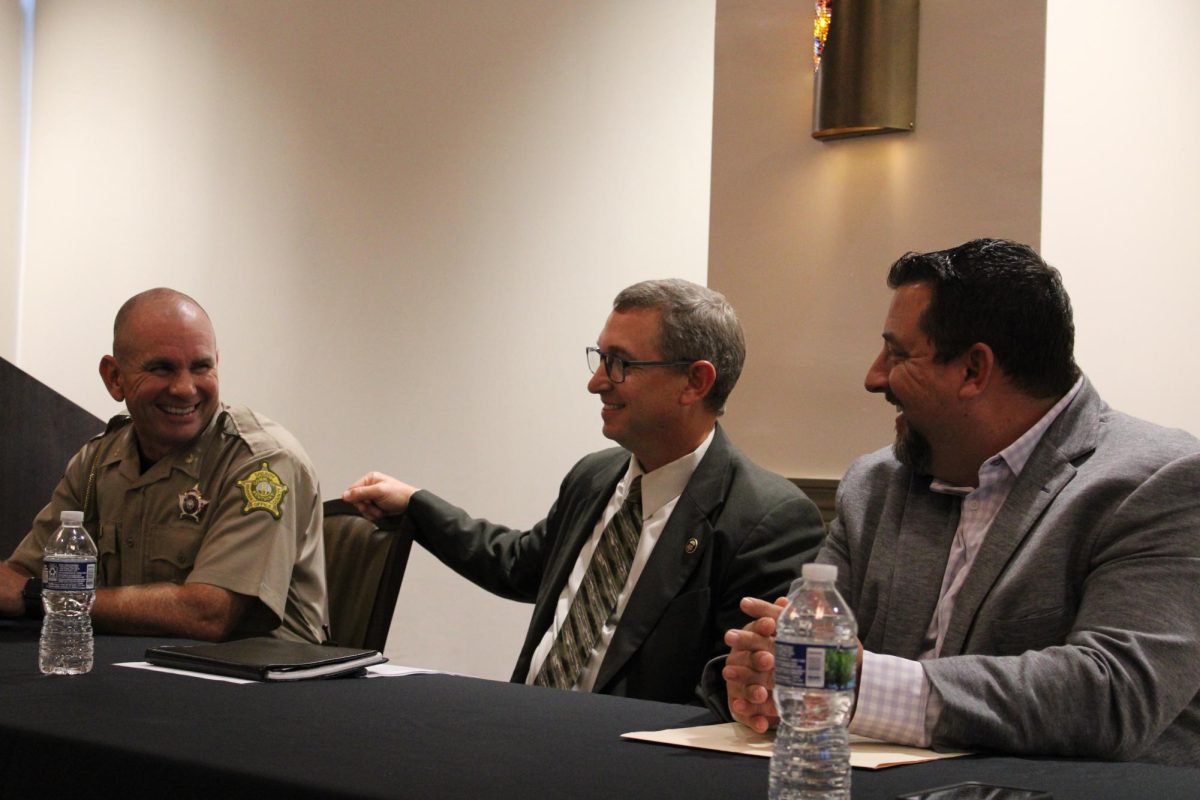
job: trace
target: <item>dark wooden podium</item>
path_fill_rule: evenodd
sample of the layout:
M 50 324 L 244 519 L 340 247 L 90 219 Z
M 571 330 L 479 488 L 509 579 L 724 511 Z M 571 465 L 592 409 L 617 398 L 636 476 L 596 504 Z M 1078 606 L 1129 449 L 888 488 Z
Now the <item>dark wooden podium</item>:
M 4 359 L 0 359 L 0 451 L 3 457 L 0 463 L 0 559 L 6 559 L 28 531 L 35 516 L 47 503 L 69 460 L 85 441 L 103 430 L 104 422 Z

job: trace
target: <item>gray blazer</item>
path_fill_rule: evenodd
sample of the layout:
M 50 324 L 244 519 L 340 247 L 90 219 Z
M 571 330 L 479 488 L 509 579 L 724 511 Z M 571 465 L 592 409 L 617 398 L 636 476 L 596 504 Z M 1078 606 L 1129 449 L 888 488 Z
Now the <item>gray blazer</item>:
M 595 692 L 677 703 L 693 702 L 704 662 L 727 649 L 722 640 L 726 630 L 749 622 L 738 606 L 741 597 L 754 596 L 772 600 L 784 593 L 804 562 L 813 558 L 825 532 L 817 508 L 799 489 L 783 478 L 758 467 L 733 446 L 718 425 L 714 439 L 681 495 L 632 593 L 596 677 Z M 449 567 L 486 589 L 514 600 L 534 603 L 531 622 L 511 680 L 522 683 L 527 677 L 532 654 L 553 620 L 554 607 L 580 552 L 629 463 L 629 451 L 617 447 L 584 457 L 563 480 L 557 501 L 546 518 L 526 532 L 478 520 L 427 491 L 414 493 L 407 514 L 416 524 L 416 539 Z
M 1085 379 L 1081 391 L 1044 435 L 992 525 L 958 597 L 940 656 L 923 667 L 943 705 L 933 730 L 934 744 L 966 748 L 1146 761 L 1200 767 L 1200 442 L 1182 431 L 1165 429 L 1110 409 Z M 850 467 L 839 488 L 838 518 L 818 559 L 839 566 L 839 587 L 857 615 L 862 646 L 874 652 L 916 658 L 934 610 L 958 517 L 959 499 L 929 491 L 930 479 L 898 464 L 888 448 L 859 459 Z

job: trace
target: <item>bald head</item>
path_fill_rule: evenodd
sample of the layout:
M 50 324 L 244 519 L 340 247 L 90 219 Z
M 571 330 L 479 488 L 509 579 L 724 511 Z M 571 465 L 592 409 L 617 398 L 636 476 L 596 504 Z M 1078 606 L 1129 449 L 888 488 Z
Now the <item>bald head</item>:
M 144 291 L 128 299 L 118 311 L 114 321 L 113 355 L 119 360 L 126 361 L 136 349 L 136 331 L 142 322 L 156 320 L 175 320 L 207 328 L 215 343 L 215 335 L 207 312 L 191 297 L 174 289 L 159 287 Z
M 114 325 L 113 354 L 101 358 L 100 374 L 112 398 L 127 405 L 142 458 L 152 462 L 190 445 L 206 428 L 220 408 L 216 344 L 211 322 L 206 312 L 190 297 L 172 289 L 156 288 L 131 297 L 119 310 Z

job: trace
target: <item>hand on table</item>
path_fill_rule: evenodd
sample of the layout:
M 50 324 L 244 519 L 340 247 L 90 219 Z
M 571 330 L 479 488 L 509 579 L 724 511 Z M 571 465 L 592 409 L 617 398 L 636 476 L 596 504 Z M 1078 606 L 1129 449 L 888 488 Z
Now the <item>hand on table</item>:
M 25 611 L 24 599 L 22 594 L 26 583 L 30 577 L 15 569 L 5 562 L 0 562 L 0 617 L 19 617 L 24 615 Z

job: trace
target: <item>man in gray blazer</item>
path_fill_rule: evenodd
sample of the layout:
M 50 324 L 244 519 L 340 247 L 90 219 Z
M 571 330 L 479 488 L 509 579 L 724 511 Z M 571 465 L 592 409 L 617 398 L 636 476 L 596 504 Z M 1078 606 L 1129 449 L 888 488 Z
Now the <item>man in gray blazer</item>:
M 838 494 L 838 517 L 817 560 L 838 566 L 838 586 L 858 617 L 860 642 L 859 685 L 851 731 L 909 744 L 1200 766 L 1200 442 L 1184 432 L 1161 428 L 1110 409 L 1074 364 L 1071 308 L 1057 272 L 1022 244 L 980 239 L 946 251 L 903 256 L 890 270 L 889 285 L 895 291 L 883 332 L 884 348 L 868 372 L 865 385 L 898 408 L 896 445 L 857 460 L 846 473 Z M 779 606 L 748 599 L 742 608 L 760 619 L 726 636 L 732 650 L 722 673 L 732 716 L 760 731 L 773 722 L 771 640 Z
M 589 391 L 602 399 L 603 434 L 621 446 L 584 457 L 563 480 L 557 501 L 546 518 L 526 532 L 474 519 L 437 496 L 382 474 L 370 473 L 347 490 L 344 497 L 369 516 L 405 511 L 421 544 L 462 576 L 503 597 L 536 604 L 512 681 L 681 703 L 693 702 L 705 662 L 724 651 L 723 632 L 750 619 L 738 608 L 742 596 L 776 598 L 817 550 L 824 532 L 817 508 L 792 483 L 753 464 L 733 446 L 716 422 L 741 371 L 745 351 L 740 324 L 724 296 L 682 280 L 637 283 L 618 294 L 595 348 L 588 348 Z

